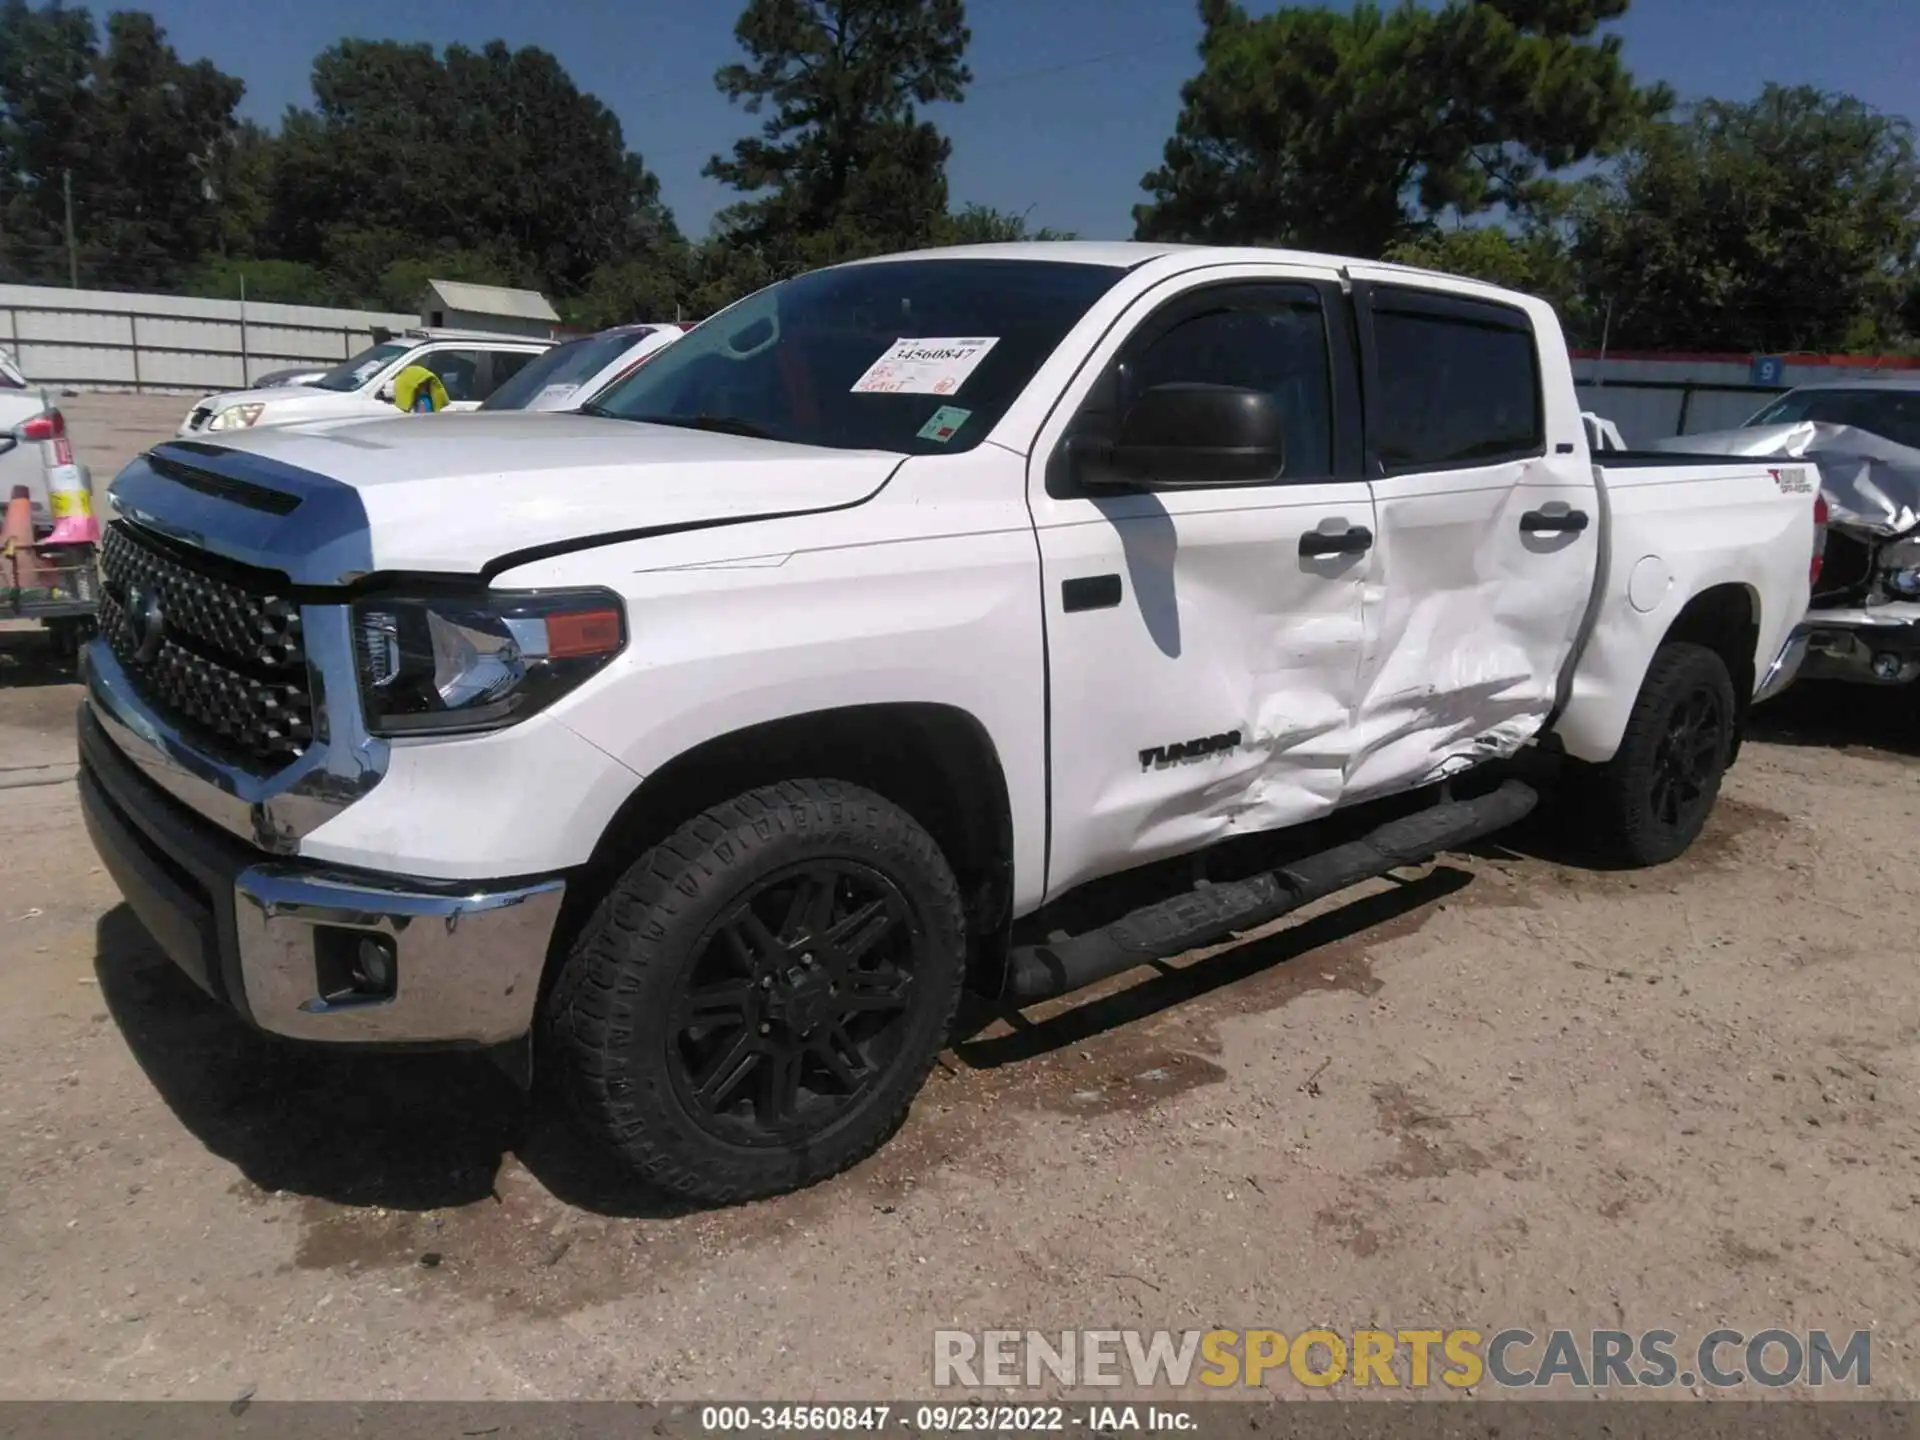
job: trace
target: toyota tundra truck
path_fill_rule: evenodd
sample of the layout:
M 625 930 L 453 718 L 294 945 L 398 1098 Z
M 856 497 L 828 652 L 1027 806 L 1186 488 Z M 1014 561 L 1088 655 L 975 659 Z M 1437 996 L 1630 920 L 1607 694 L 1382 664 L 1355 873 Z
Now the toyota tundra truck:
M 840 265 L 781 282 L 732 305 L 578 412 L 351 419 L 158 443 L 118 475 L 78 729 L 84 811 L 101 858 L 159 946 L 211 997 L 276 1036 L 348 1044 L 520 1047 L 604 1147 L 648 1182 L 715 1203 L 812 1184 L 875 1150 L 902 1120 L 971 992 L 1013 1010 L 1265 925 L 1301 905 L 1510 825 L 1535 805 L 1526 756 L 1569 770 L 1579 830 L 1631 866 L 1667 862 L 1700 834 L 1753 703 L 1791 679 L 1817 545 L 1814 487 L 1760 461 L 1591 453 L 1561 331 L 1548 303 L 1460 278 L 1282 250 L 1053 242 L 936 250 Z M 1353 839 L 1233 879 L 1207 870 L 1232 840 L 1281 838 L 1375 800 L 1394 816 Z M 1136 877 L 1172 869 L 1192 878 L 1143 904 Z M 1126 897 L 1087 917 L 1091 893 Z

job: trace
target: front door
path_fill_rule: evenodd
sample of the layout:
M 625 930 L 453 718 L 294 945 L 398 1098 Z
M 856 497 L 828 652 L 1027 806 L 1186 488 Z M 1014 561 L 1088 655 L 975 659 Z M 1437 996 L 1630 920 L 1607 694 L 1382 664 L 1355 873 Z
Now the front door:
M 1358 799 L 1417 786 L 1485 759 L 1509 754 L 1539 730 L 1553 710 L 1560 671 L 1575 644 L 1596 572 L 1601 527 L 1596 491 L 1564 358 L 1539 354 L 1532 317 L 1516 306 L 1418 287 L 1361 281 L 1354 285 L 1367 395 L 1366 446 L 1380 533 L 1367 616 L 1368 653 L 1362 672 L 1347 798 Z M 1563 390 L 1568 402 L 1549 407 L 1544 396 Z
M 1041 555 L 1049 678 L 1050 896 L 1093 878 L 1239 834 L 1282 827 L 1325 813 L 1340 800 L 1349 757 L 1374 518 L 1359 459 L 1356 369 L 1339 279 L 1333 272 L 1233 266 L 1203 284 L 1190 277 L 1149 294 L 1108 336 L 1037 438 L 1028 487 Z M 1181 381 L 1264 389 L 1279 398 L 1287 421 L 1285 467 L 1271 483 L 1171 490 L 1087 489 L 1073 457 L 1113 434 L 1132 399 L 1151 386 Z

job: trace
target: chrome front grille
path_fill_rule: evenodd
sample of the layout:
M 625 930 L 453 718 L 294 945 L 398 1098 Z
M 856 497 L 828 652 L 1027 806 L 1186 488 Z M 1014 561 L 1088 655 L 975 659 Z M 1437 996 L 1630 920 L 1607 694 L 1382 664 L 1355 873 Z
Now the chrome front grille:
M 199 552 L 158 539 L 122 520 L 107 527 L 101 550 L 100 630 L 146 701 L 212 753 L 256 767 L 276 770 L 299 756 L 313 739 L 313 702 L 298 605 L 270 575 L 224 564 Z

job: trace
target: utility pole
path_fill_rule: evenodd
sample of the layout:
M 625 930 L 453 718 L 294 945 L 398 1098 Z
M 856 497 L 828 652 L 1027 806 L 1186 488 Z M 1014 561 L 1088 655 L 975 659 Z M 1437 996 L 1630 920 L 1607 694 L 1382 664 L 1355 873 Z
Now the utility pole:
M 63 174 L 63 192 L 65 212 L 65 231 L 70 273 L 70 288 L 78 289 L 78 265 L 70 169 L 64 169 Z

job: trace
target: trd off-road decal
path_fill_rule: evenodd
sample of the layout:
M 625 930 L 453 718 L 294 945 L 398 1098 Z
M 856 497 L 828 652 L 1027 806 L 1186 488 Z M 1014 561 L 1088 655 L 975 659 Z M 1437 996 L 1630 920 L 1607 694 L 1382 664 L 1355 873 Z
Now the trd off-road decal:
M 1788 467 L 1784 468 L 1773 468 L 1768 471 L 1782 494 L 1811 494 L 1815 487 L 1807 467 Z
M 1142 749 L 1138 753 L 1143 771 L 1197 760 L 1236 749 L 1243 743 L 1242 733 L 1238 730 L 1187 741 Z

